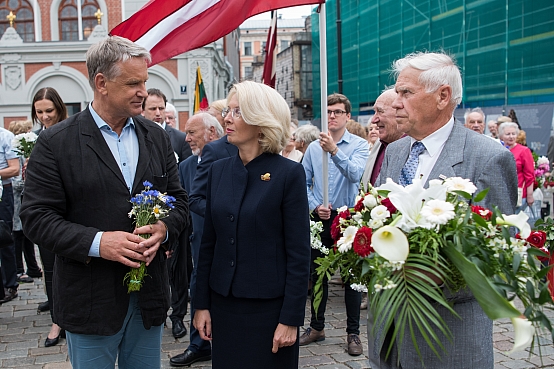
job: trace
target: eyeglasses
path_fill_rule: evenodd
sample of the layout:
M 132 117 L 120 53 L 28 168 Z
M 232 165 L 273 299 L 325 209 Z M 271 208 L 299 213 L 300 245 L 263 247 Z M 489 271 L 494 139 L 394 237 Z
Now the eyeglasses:
M 346 113 L 346 111 L 342 110 L 328 110 L 327 113 L 329 116 L 334 113 L 335 117 L 339 117 Z
M 231 109 L 228 107 L 226 108 L 224 108 L 221 113 L 222 117 L 225 118 L 230 111 L 232 118 L 240 118 L 241 116 L 240 108 L 238 107 Z

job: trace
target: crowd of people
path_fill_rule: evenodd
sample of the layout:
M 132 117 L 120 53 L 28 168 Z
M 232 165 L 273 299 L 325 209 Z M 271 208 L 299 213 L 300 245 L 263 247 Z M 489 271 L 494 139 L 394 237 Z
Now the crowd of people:
M 533 204 L 533 162 L 530 150 L 517 141 L 521 130 L 508 116 L 486 123 L 491 136 L 485 135 L 485 113 L 477 108 L 468 112 L 463 123 L 452 116 L 462 97 L 461 75 L 455 62 L 445 53 L 414 53 L 394 62 L 395 85 L 384 90 L 374 103 L 374 114 L 366 127 L 351 119 L 352 106 L 346 95 L 334 93 L 327 98 L 328 131 L 322 132 L 312 124 L 297 125 L 285 100 L 271 87 L 250 81 L 235 83 L 226 99 L 213 102 L 207 111 L 197 112 L 179 126 L 179 113 L 160 89 L 147 89 L 149 51 L 116 35 L 91 46 L 85 57 L 94 98 L 83 111 L 69 117 L 60 95 L 53 88 L 43 88 L 34 96 L 30 121 L 14 121 L 9 130 L 0 129 L 2 194 L 0 218 L 13 229 L 14 246 L 1 248 L 0 303 L 15 299 L 19 285 L 44 276 L 47 300 L 38 306 L 39 311 L 50 311 L 53 323 L 43 346 L 54 346 L 65 336 L 73 368 L 115 367 L 116 360 L 120 368 L 159 368 L 162 332 L 168 313 L 174 338 L 190 336 L 188 348 L 170 359 L 171 366 L 189 366 L 194 362 L 211 360 L 213 368 L 298 368 L 299 347 L 324 340 L 328 280 L 324 278 L 320 308 L 314 308 L 311 288 L 318 280 L 315 260 L 323 254 L 310 246 L 310 219 L 323 222 L 322 244 L 333 248 L 331 227 L 340 207 L 353 207 L 358 191 L 384 183 L 387 178 L 408 186 L 416 176 L 426 182 L 444 176 L 469 178 L 479 189 L 494 188 L 482 203 L 510 214 Z M 493 368 L 492 324 L 468 289 L 450 296 L 457 317 L 437 306 L 454 339 L 444 341 L 445 353 L 440 359 L 423 343 L 416 348 L 407 336 L 402 351 L 385 352 L 390 345 L 390 333 L 374 326 L 374 318 L 368 309 L 368 355 L 372 368 L 414 368 L 423 361 L 428 368 Z M 130 198 L 140 192 L 146 180 L 154 189 L 176 199 L 167 217 L 140 228 L 129 218 Z M 342 280 L 346 313 L 345 341 L 348 354 L 356 357 L 365 351 L 360 338 L 360 311 L 367 307 L 367 297 Z M 39 126 L 37 141 L 29 160 L 12 151 L 13 135 L 30 132 L 34 124 Z M 147 274 L 139 291 L 128 293 L 123 282 L 127 272 L 145 262 Z M 302 333 L 307 298 L 312 308 L 308 327 Z M 327 179 L 322 170 L 324 154 L 328 160 Z M 190 302 L 190 330 L 184 319 Z M 41 269 L 35 255 L 35 243 L 40 251 Z

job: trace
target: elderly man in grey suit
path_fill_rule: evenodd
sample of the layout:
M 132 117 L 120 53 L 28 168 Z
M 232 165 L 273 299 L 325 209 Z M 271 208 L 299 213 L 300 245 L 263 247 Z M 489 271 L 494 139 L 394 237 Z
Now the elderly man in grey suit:
M 481 205 L 488 207 L 497 206 L 502 213 L 510 214 L 514 211 L 517 199 L 517 179 L 515 162 L 510 152 L 499 145 L 490 145 L 490 139 L 465 128 L 453 119 L 453 111 L 462 99 L 462 82 L 458 67 L 450 57 L 441 53 L 415 53 L 397 61 L 392 65 L 397 77 L 395 89 L 398 94 L 392 105 L 396 110 L 396 119 L 400 129 L 409 136 L 390 144 L 387 148 L 377 185 L 384 183 L 388 177 L 399 183 L 410 184 L 413 178 L 408 178 L 402 169 L 408 160 L 417 162 L 415 177 L 421 177 L 427 187 L 429 179 L 458 176 L 469 179 L 477 186 L 478 190 L 491 189 Z M 372 329 L 373 318 L 368 318 L 369 357 L 372 368 L 421 368 L 424 361 L 426 368 L 493 369 L 492 322 L 485 314 L 469 290 L 464 289 L 452 296 L 446 288 L 445 293 L 459 317 L 455 316 L 442 307 L 435 306 L 448 326 L 453 336 L 452 342 L 437 332 L 445 348 L 439 359 L 427 345 L 423 337 L 417 337 L 420 355 L 416 351 L 407 332 L 404 337 L 401 350 L 394 349 L 387 359 L 385 354 L 390 342 L 387 332 Z

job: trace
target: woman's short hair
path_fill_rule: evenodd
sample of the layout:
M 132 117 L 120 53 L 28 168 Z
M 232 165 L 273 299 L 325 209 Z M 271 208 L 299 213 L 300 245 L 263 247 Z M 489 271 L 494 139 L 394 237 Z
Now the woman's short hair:
M 513 122 L 505 122 L 498 126 L 498 136 L 501 137 L 503 136 L 506 129 L 507 128 L 515 128 L 516 137 L 518 135 L 519 135 L 520 130 L 517 124 Z
M 226 108 L 227 104 L 227 100 L 225 99 L 220 99 L 222 100 L 217 100 L 212 102 L 209 106 L 209 108 L 212 108 L 216 110 L 220 113 Z
M 277 154 L 285 147 L 291 135 L 290 129 L 291 121 L 291 115 L 288 105 L 282 96 L 274 89 L 266 85 L 251 81 L 244 81 L 234 85 L 231 89 L 227 98 L 227 105 L 232 96 L 236 95 L 239 105 L 242 118 L 247 124 L 260 127 L 261 136 L 259 140 L 262 151 Z
M 108 80 L 114 80 L 121 72 L 119 68 L 118 63 L 129 60 L 134 57 L 144 58 L 149 64 L 151 61 L 151 56 L 149 51 L 143 47 L 127 39 L 117 36 L 110 36 L 91 46 L 86 53 L 86 62 L 89 78 L 89 83 L 95 91 L 95 78 L 98 73 L 102 73 Z
M 424 85 L 428 93 L 437 91 L 443 85 L 448 85 L 452 88 L 451 104 L 455 107 L 462 101 L 462 81 L 460 71 L 453 58 L 445 53 L 416 52 L 408 55 L 401 59 L 397 60 L 393 63 L 393 74 L 397 77 L 405 68 L 410 67 L 422 71 L 419 77 L 419 82 Z
M 303 142 L 307 146 L 312 142 L 319 138 L 320 130 L 315 126 L 311 124 L 306 124 L 299 127 L 294 133 L 296 142 Z
M 36 112 L 35 105 L 37 101 L 45 100 L 50 100 L 53 104 L 56 110 L 58 118 L 58 121 L 54 123 L 54 124 L 66 119 L 68 115 L 66 106 L 60 96 L 54 88 L 50 87 L 45 87 L 38 90 L 35 94 L 32 101 L 31 112 L 31 118 L 34 123 L 42 124 L 39 119 Z
M 353 120 L 348 120 L 346 124 L 346 128 L 349 133 L 356 135 L 364 139 L 364 140 L 367 139 L 367 134 L 365 128 L 359 123 Z

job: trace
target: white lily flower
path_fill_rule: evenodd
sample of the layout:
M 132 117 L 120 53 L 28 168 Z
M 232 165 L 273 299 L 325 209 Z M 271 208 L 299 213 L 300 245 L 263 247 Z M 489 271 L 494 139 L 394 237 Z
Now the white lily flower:
M 474 194 L 477 188 L 469 179 L 465 179 L 460 177 L 452 177 L 445 180 L 444 184 L 447 188 L 448 192 L 457 191 L 463 191 L 469 194 Z
M 521 238 L 525 239 L 528 238 L 531 232 L 531 229 L 528 223 L 527 224 L 528 216 L 523 212 L 519 212 L 518 214 L 512 215 L 503 215 L 496 220 L 497 224 L 502 225 L 514 226 L 519 229 Z
M 511 353 L 518 351 L 522 351 L 530 345 L 533 339 L 535 329 L 530 321 L 526 319 L 520 318 L 511 318 L 512 323 L 514 328 L 514 344 L 513 349 L 508 352 Z
M 344 232 L 342 237 L 337 241 L 338 251 L 342 253 L 349 251 L 352 247 L 353 242 L 358 229 L 354 226 L 348 226 Z
M 405 187 L 396 184 L 388 178 L 386 183 L 378 188 L 381 190 L 390 190 L 388 197 L 392 203 L 398 210 L 402 214 L 402 218 L 397 225 L 401 229 L 406 232 L 409 232 L 416 228 L 424 228 L 431 229 L 434 225 L 421 215 L 421 210 L 425 202 L 432 199 L 446 200 L 446 187 L 434 185 L 426 189 L 423 186 L 423 182 L 419 179 L 414 179 L 412 184 Z
M 380 228 L 375 232 L 373 233 L 371 241 L 372 242 L 372 246 L 377 253 L 384 258 L 392 262 L 404 261 L 407 259 L 409 252 L 409 246 L 407 237 L 401 230 L 393 226 L 386 225 Z
M 377 206 L 377 201 L 375 197 L 371 194 L 364 196 L 364 198 L 363 203 L 366 208 L 371 209 Z
M 380 205 L 373 208 L 370 213 L 372 219 L 379 220 L 384 220 L 389 217 L 390 217 L 390 213 L 387 208 L 387 207 L 383 205 Z
M 421 211 L 421 215 L 425 217 L 429 221 L 435 224 L 446 224 L 447 222 L 455 217 L 454 205 L 448 202 L 440 200 L 433 199 L 426 202 Z

